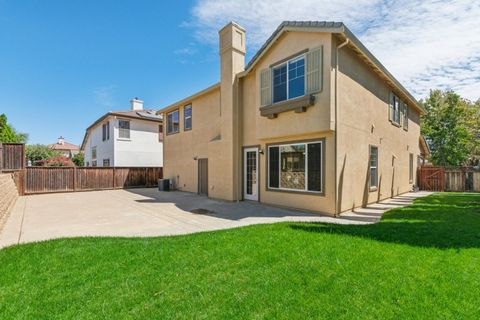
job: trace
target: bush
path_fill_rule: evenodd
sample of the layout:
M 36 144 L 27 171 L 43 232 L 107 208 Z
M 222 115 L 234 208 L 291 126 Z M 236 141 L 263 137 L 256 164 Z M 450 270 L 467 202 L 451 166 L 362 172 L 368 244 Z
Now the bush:
M 75 166 L 75 165 L 71 159 L 67 157 L 61 156 L 56 156 L 46 160 L 41 160 L 36 162 L 36 165 L 40 166 L 51 167 L 71 167 Z

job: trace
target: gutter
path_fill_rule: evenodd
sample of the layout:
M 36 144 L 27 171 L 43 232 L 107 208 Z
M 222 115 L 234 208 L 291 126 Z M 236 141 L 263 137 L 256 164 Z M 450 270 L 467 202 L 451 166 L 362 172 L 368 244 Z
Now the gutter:
M 339 208 L 338 201 L 338 167 L 337 163 L 338 157 L 337 151 L 338 141 L 337 137 L 338 135 L 338 78 L 339 58 L 338 60 L 339 54 L 339 50 L 345 46 L 349 44 L 350 40 L 347 38 L 345 41 L 336 47 L 335 56 L 335 64 L 336 62 L 335 71 L 335 124 L 334 147 L 334 151 L 335 157 L 334 161 L 335 183 L 335 204 L 334 215 L 337 216 L 338 212 L 338 206 Z

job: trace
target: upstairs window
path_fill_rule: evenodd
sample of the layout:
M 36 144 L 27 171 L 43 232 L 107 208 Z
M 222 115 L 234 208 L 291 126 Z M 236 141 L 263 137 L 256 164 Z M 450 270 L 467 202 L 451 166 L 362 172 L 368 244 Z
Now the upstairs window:
M 109 122 L 106 122 L 106 123 L 102 125 L 102 141 L 110 140 L 109 139 L 110 130 L 109 127 Z
M 91 155 L 92 159 L 96 159 L 97 157 L 97 149 L 96 147 L 92 147 L 91 150 Z
M 175 110 L 167 114 L 167 134 L 171 134 L 178 133 L 179 131 L 179 110 Z
M 119 138 L 129 139 L 130 137 L 130 121 L 126 120 L 119 120 Z
M 409 109 L 407 104 L 404 104 L 403 111 L 403 129 L 408 130 L 408 114 Z
M 184 107 L 184 130 L 187 131 L 192 129 L 192 106 L 190 105 L 188 105 Z
M 160 124 L 158 128 L 159 128 L 158 137 L 159 142 L 163 141 L 163 125 Z
M 305 95 L 305 59 L 304 54 L 300 56 L 290 60 L 285 63 L 273 68 L 273 103 L 291 99 Z

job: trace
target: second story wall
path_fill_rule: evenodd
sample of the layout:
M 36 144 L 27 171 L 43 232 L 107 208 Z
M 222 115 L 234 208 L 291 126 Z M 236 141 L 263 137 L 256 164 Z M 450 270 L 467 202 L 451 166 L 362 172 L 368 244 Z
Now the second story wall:
M 113 166 L 114 160 L 114 124 L 112 118 L 107 118 L 109 119 L 100 123 L 90 130 L 90 134 L 86 143 L 84 152 L 85 158 L 85 166 L 94 166 L 103 167 L 103 159 L 109 159 L 110 165 Z M 103 130 L 102 125 L 108 122 L 110 123 L 109 128 L 109 139 L 103 140 Z M 96 158 L 93 157 L 92 152 L 95 147 L 96 151 Z

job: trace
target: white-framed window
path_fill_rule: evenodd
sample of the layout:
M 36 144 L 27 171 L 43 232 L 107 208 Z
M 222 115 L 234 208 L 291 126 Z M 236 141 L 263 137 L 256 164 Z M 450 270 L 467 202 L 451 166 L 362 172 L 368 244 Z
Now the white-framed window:
M 369 159 L 370 183 L 370 189 L 376 189 L 378 186 L 378 147 L 373 145 L 370 145 L 369 155 Z
M 92 167 L 97 167 L 97 161 L 96 160 L 92 160 Z
M 179 125 L 179 110 L 177 109 L 167 114 L 167 134 L 171 134 L 178 133 L 179 131 L 180 126 Z
M 191 104 L 184 106 L 184 130 L 187 131 L 192 129 L 192 106 Z
M 323 193 L 323 139 L 319 141 L 272 145 L 268 145 L 268 166 L 267 179 L 269 189 L 318 193 Z
M 130 139 L 130 121 L 128 120 L 119 120 L 119 138 L 128 139 Z
M 91 153 L 92 159 L 96 159 L 97 157 L 97 148 L 96 146 L 91 148 Z
M 158 127 L 158 141 L 161 142 L 163 141 L 163 126 L 161 123 Z
M 110 159 L 103 159 L 103 167 L 110 167 Z
M 273 103 L 275 103 L 299 97 L 305 95 L 305 56 L 303 54 L 272 68 Z
M 109 140 L 110 136 L 110 127 L 109 122 L 107 122 L 102 125 L 102 141 L 104 141 Z
M 413 169 L 414 163 L 414 157 L 413 153 L 410 153 L 409 156 L 409 182 L 411 183 L 413 182 L 414 174 L 414 167 Z

